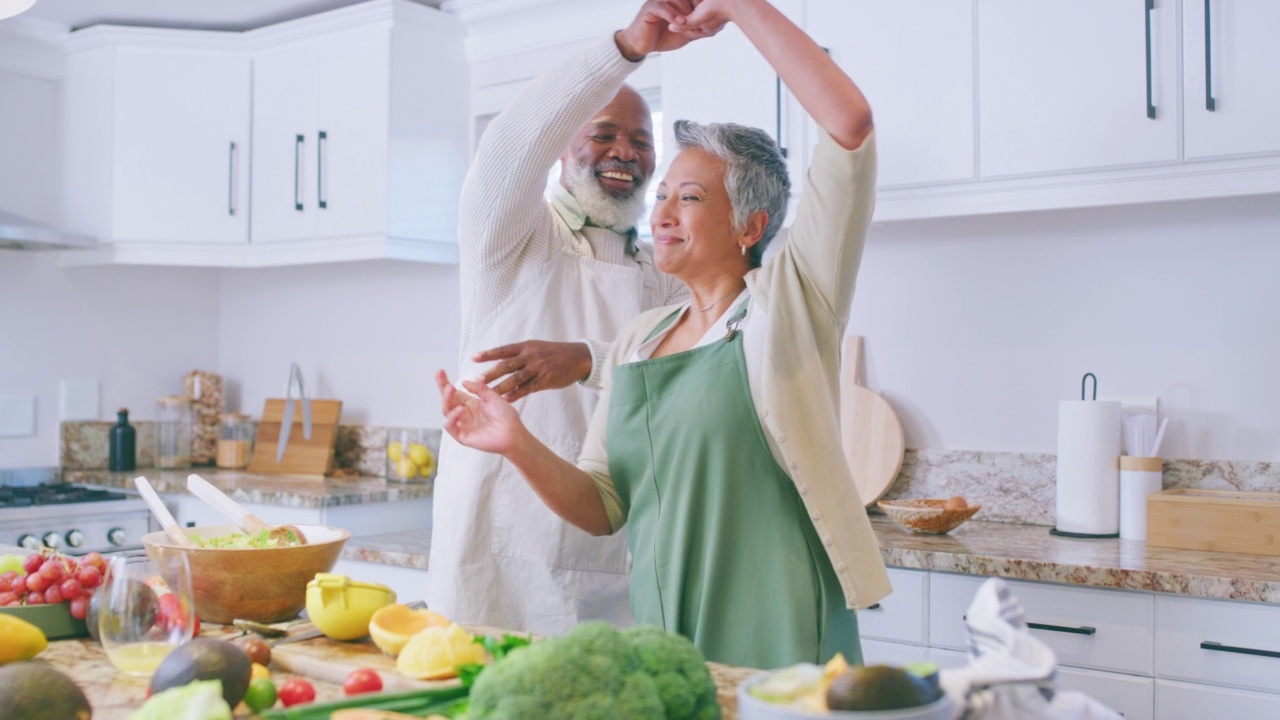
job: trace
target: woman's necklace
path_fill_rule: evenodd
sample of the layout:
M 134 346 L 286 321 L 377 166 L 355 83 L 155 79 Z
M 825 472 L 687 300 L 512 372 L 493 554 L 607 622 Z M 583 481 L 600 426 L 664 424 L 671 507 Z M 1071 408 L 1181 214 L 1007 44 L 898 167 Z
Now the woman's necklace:
M 698 308 L 690 307 L 697 312 L 704 312 L 724 301 L 740 294 L 743 289 L 739 289 L 705 306 Z

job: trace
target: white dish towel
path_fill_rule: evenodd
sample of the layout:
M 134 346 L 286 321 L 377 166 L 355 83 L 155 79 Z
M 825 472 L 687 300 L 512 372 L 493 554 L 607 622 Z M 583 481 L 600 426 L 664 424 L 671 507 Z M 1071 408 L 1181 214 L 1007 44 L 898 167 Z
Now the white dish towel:
M 969 664 L 964 667 L 940 671 L 940 682 L 955 709 L 951 720 L 1121 720 L 1121 715 L 1078 691 L 1061 690 L 1056 687 L 1056 658 L 1051 648 L 1030 633 L 1025 623 L 1023 610 L 1002 579 L 992 577 L 980 586 L 968 610 L 966 621 L 969 638 Z

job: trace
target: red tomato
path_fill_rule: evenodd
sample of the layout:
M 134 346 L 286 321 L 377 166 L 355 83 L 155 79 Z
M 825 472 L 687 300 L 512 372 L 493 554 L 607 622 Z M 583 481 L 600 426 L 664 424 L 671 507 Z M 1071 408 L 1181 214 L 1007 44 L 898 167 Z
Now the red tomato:
M 281 685 L 278 690 L 278 697 L 283 706 L 288 707 L 298 704 L 312 702 L 315 698 L 315 690 L 311 683 L 301 678 L 291 678 Z
M 381 678 L 373 669 L 361 668 L 350 673 L 343 682 L 343 691 L 346 696 L 380 691 L 383 686 Z

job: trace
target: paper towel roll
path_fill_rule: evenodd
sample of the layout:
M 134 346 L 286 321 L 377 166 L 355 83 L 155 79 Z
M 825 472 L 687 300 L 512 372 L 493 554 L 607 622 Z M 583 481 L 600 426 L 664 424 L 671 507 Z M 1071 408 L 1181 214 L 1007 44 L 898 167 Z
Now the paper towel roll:
M 1121 406 L 1119 402 L 1103 401 L 1061 401 L 1059 408 L 1056 493 L 1056 529 L 1060 532 L 1086 535 L 1115 536 L 1119 531 L 1119 461 L 1121 441 Z
M 1146 540 L 1147 531 L 1147 496 L 1162 491 L 1162 459 L 1156 458 L 1121 456 L 1120 461 L 1119 483 L 1120 501 L 1120 513 L 1119 532 L 1122 539 Z

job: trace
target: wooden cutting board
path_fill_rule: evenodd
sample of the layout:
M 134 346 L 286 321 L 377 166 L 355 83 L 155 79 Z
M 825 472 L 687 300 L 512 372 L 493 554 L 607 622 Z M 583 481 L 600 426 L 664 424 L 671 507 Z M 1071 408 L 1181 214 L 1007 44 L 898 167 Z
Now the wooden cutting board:
M 885 399 L 858 382 L 862 367 L 862 336 L 849 336 L 845 338 L 840 376 L 840 422 L 844 453 L 852 472 L 863 505 L 869 507 L 886 493 L 896 478 L 901 467 L 905 450 L 903 429 L 895 412 Z
M 284 421 L 285 399 L 267 399 L 258 426 L 254 449 L 248 472 L 262 474 L 290 475 L 322 479 L 332 471 L 335 444 L 342 404 L 341 400 L 311 400 L 312 431 L 310 439 L 304 437 L 301 402 L 295 400 L 290 434 L 283 458 L 277 463 L 277 445 Z

